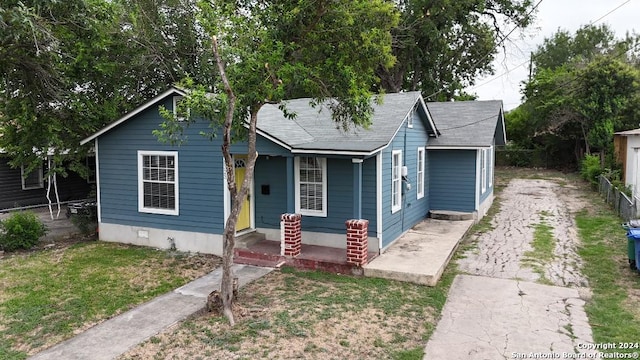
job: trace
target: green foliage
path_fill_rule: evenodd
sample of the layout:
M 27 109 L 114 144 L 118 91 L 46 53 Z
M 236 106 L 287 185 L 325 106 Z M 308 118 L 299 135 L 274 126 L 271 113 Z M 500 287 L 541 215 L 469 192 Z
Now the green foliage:
M 97 213 L 94 206 L 91 208 L 85 209 L 77 214 L 72 215 L 70 218 L 71 221 L 78 229 L 83 235 L 87 235 L 96 234 L 96 228 L 98 223 L 97 218 Z
M 603 173 L 601 162 L 599 156 L 595 155 L 586 155 L 584 159 L 582 160 L 580 173 L 583 178 L 588 181 L 593 185 L 597 185 L 599 175 Z
M 29 249 L 38 243 L 39 238 L 45 235 L 46 229 L 44 225 L 33 212 L 13 212 L 8 218 L 0 222 L 0 247 L 7 251 L 13 251 L 19 249 Z
M 388 92 L 397 92 L 401 90 L 420 90 L 430 101 L 447 100 L 460 96 L 465 96 L 462 89 L 472 84 L 479 76 L 493 73 L 492 62 L 500 41 L 506 34 L 505 30 L 517 26 L 524 28 L 533 22 L 533 17 L 529 15 L 533 6 L 531 0 L 468 0 L 446 1 L 420 0 L 395 1 L 401 14 L 400 24 L 393 29 L 393 54 L 398 60 L 392 69 L 379 68 L 377 74 L 382 80 L 382 88 Z
M 165 89 L 171 84 L 189 74 L 203 82 L 207 81 L 205 74 L 211 67 L 208 55 L 210 48 L 194 20 L 196 11 L 195 0 L 64 0 L 26 0 L 4 2 L 0 7 L 0 113 L 1 147 L 10 158 L 13 166 L 25 165 L 33 169 L 46 153 L 54 151 L 53 165 L 48 171 L 64 176 L 68 168 L 82 173 L 88 148 L 80 146 L 79 141 Z
M 585 153 L 599 153 L 604 160 L 610 150 L 614 132 L 637 128 L 636 109 L 639 104 L 640 76 L 632 53 L 627 55 L 631 49 L 635 48 L 640 38 L 628 36 L 623 39 L 615 39 L 612 31 L 606 25 L 598 26 L 584 26 L 572 35 L 565 31 L 560 31 L 544 42 L 532 56 L 535 65 L 534 76 L 525 84 L 524 93 L 525 103 L 507 119 L 507 127 L 514 131 L 512 140 L 524 147 L 544 147 L 551 153 L 562 153 L 562 149 L 573 150 L 577 161 Z

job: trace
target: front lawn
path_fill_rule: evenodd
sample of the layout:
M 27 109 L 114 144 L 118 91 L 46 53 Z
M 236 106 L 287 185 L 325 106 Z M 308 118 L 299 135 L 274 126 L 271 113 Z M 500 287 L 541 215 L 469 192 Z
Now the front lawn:
M 90 241 L 54 249 L 20 253 L 13 255 L 6 254 L 0 261 L 0 359 L 22 359 L 73 336 L 102 321 L 182 285 L 213 270 L 219 261 L 217 257 L 200 255 L 192 256 L 186 254 L 112 243 Z
M 122 356 L 121 359 L 405 359 L 422 359 L 425 344 L 437 324 L 450 284 L 455 274 L 450 267 L 436 287 L 431 287 L 381 279 L 356 277 L 313 271 L 300 271 L 284 267 L 241 288 L 235 311 L 237 323 L 231 328 L 224 317 L 205 313 L 194 317 L 163 332 Z

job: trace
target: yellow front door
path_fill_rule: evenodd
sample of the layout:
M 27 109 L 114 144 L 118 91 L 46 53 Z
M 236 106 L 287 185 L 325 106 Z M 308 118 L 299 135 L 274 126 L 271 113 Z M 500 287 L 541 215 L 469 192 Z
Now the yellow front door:
M 250 228 L 251 225 L 250 220 L 250 208 L 249 194 L 243 200 L 242 206 L 241 208 L 236 226 L 236 231 L 239 231 Z M 235 169 L 235 176 L 236 186 L 239 192 L 242 185 L 245 175 L 246 163 L 246 157 L 240 157 L 236 156 L 234 159 Z

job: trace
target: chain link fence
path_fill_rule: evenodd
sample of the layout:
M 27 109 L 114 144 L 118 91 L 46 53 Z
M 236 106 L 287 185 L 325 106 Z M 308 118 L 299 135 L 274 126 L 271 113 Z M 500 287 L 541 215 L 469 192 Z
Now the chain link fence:
M 635 197 L 630 198 L 616 187 L 614 187 L 610 181 L 604 176 L 600 174 L 599 179 L 599 192 L 606 202 L 614 208 L 621 218 L 627 221 L 638 218 L 639 216 L 639 204 Z

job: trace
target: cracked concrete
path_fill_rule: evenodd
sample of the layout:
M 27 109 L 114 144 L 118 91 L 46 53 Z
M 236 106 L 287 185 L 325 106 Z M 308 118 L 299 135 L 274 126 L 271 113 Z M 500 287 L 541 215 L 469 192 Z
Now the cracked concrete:
M 515 354 L 528 353 L 579 353 L 578 344 L 592 343 L 592 336 L 584 308 L 584 303 L 577 289 L 544 285 L 521 281 L 465 275 L 459 275 L 454 280 L 440 321 L 425 350 L 425 359 L 513 359 Z
M 549 180 L 513 179 L 500 195 L 502 199 L 501 210 L 493 219 L 494 229 L 478 236 L 477 241 L 477 248 L 464 254 L 465 258 L 458 260 L 459 269 L 465 273 L 508 279 L 518 279 L 537 282 L 541 277 L 534 267 L 525 265 L 522 261 L 534 264 L 542 269 L 545 279 L 554 285 L 564 286 L 585 287 L 589 285 L 580 271 L 582 261 L 576 253 L 577 237 L 576 227 L 571 213 L 580 207 L 580 199 L 574 194 L 568 194 L 567 189 Z M 531 245 L 534 235 L 535 224 L 545 224 L 551 227 L 556 243 L 553 260 L 548 264 L 541 263 L 535 259 L 527 259 L 526 253 L 533 250 Z
M 501 208 L 492 221 L 493 229 L 477 236 L 477 248 L 467 252 L 458 262 L 459 269 L 470 275 L 459 275 L 454 279 L 440 320 L 426 347 L 424 359 L 496 359 L 531 358 L 531 354 L 550 354 L 562 358 L 563 353 L 572 354 L 583 352 L 578 345 L 593 342 L 591 329 L 584 309 L 585 299 L 589 298 L 588 283 L 580 270 L 582 262 L 576 251 L 579 241 L 572 214 L 585 206 L 580 193 L 570 185 L 560 185 L 550 180 L 534 179 L 513 179 L 501 194 Z M 535 224 L 547 224 L 555 242 L 552 258 L 548 260 L 531 258 Z M 543 282 L 555 285 L 545 285 L 535 282 Z

